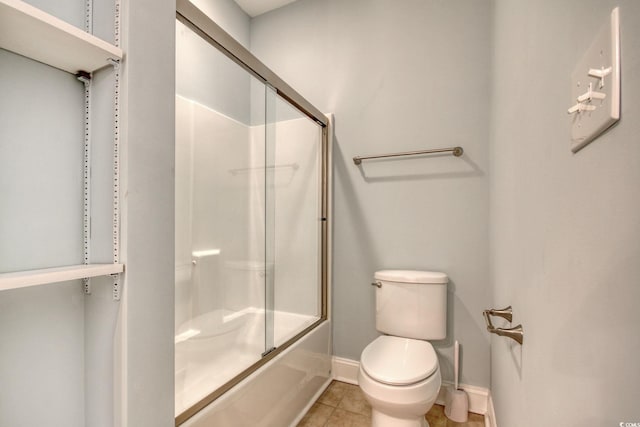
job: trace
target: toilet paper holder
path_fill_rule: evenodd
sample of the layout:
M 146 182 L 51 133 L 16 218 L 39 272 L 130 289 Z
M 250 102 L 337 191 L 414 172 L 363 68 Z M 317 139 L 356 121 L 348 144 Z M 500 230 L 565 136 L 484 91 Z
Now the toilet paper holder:
M 512 307 L 510 306 L 503 309 L 492 309 L 484 310 L 483 313 L 487 326 L 487 330 L 491 333 L 510 338 L 516 341 L 521 345 L 523 344 L 523 334 L 524 336 L 522 325 L 518 325 L 511 328 L 497 328 L 493 326 L 490 316 L 496 316 L 501 317 L 510 322 L 512 321 Z

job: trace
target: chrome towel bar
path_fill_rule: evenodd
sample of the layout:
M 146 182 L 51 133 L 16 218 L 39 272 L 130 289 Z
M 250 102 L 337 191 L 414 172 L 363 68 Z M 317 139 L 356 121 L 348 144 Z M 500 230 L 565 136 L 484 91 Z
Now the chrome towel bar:
M 524 336 L 522 325 L 518 325 L 512 328 L 495 328 L 491 321 L 490 316 L 496 316 L 501 317 L 510 322 L 512 321 L 512 307 L 511 306 L 498 310 L 494 309 L 484 310 L 483 315 L 485 319 L 488 331 L 495 334 L 508 337 L 516 341 L 521 345 L 523 344 L 523 334 Z
M 457 146 L 457 147 L 444 148 L 440 149 L 434 149 L 414 151 L 397 153 L 384 154 L 380 155 L 364 156 L 357 156 L 353 158 L 354 165 L 360 165 L 363 160 L 392 157 L 409 156 L 426 154 L 430 154 L 451 152 L 453 156 L 460 157 L 464 151 L 462 147 Z

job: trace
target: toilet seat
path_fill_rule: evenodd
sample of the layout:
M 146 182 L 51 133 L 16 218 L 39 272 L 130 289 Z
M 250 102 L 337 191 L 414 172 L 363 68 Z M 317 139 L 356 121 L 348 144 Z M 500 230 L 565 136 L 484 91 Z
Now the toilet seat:
M 438 360 L 432 345 L 427 341 L 391 336 L 380 336 L 364 349 L 361 356 L 361 367 L 371 378 L 382 383 L 392 385 L 409 385 L 419 382 L 432 375 L 438 368 Z

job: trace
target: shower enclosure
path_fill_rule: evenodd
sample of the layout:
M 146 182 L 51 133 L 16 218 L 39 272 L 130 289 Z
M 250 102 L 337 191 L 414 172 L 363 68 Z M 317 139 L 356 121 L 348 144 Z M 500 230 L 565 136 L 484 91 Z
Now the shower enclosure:
M 175 342 L 176 422 L 180 424 L 216 399 L 327 318 L 327 276 L 326 272 L 327 240 L 327 143 L 327 119 L 230 38 L 223 48 L 215 37 L 229 37 L 187 1 L 179 2 L 176 41 L 176 228 L 175 278 L 176 284 Z

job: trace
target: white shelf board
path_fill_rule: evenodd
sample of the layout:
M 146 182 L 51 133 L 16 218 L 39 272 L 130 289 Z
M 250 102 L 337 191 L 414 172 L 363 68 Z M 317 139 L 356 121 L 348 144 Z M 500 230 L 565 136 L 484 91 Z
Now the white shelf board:
M 80 71 L 92 72 L 109 65 L 108 59 L 122 60 L 123 54 L 121 49 L 106 42 L 78 28 L 20 0 L 0 0 L 0 47 L 7 50 L 74 74 Z
M 90 264 L 88 265 L 76 265 L 61 267 L 6 273 L 0 274 L 0 291 L 47 284 L 93 277 L 104 276 L 112 274 L 122 273 L 124 269 L 124 264 Z

